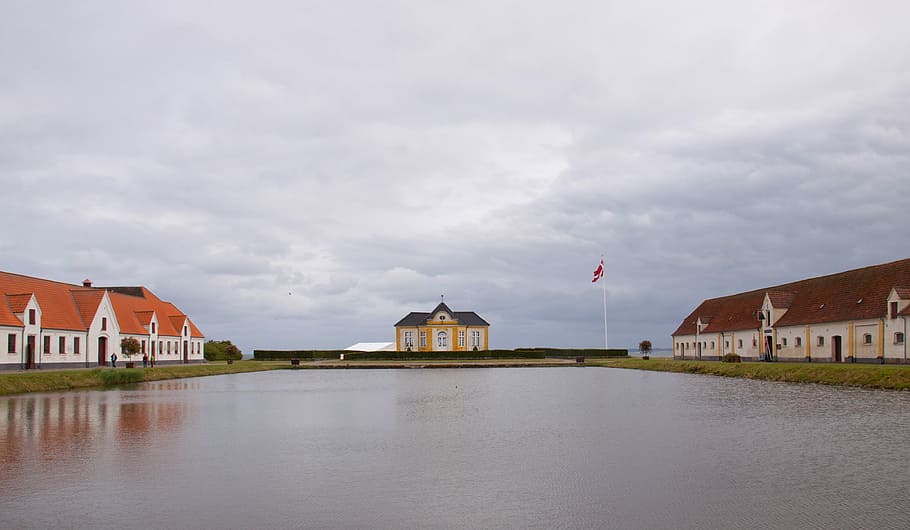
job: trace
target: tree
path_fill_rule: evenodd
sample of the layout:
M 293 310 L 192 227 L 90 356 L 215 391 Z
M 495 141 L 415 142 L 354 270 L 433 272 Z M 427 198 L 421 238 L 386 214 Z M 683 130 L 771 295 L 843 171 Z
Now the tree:
M 652 343 L 648 340 L 644 340 L 639 343 L 639 351 L 642 356 L 649 355 L 652 349 Z
M 236 346 L 232 344 L 230 340 L 225 340 L 219 341 L 209 340 L 204 345 L 204 356 L 207 361 L 228 360 L 238 360 L 242 359 L 242 351 Z
M 128 357 L 127 358 L 131 360 L 132 355 L 135 355 L 139 353 L 141 348 L 140 343 L 136 338 L 132 337 L 126 337 L 121 340 L 121 352 Z

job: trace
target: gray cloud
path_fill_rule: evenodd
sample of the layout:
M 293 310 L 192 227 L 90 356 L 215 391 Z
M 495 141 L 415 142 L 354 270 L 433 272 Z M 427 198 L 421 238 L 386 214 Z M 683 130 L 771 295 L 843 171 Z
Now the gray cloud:
M 910 89 L 906 2 L 747 3 L 706 1 L 690 4 L 595 2 L 471 2 L 447 5 L 382 2 L 299 3 L 165 2 L 139 6 L 103 1 L 53 6 L 11 1 L 0 22 L 0 183 L 4 192 L 0 269 L 75 282 L 89 275 L 97 284 L 145 284 L 191 314 L 206 334 L 252 347 L 342 347 L 360 340 L 390 340 L 393 323 L 410 310 L 430 310 L 443 292 L 455 310 L 475 310 L 493 323 L 493 346 L 598 346 L 602 338 L 601 292 L 589 279 L 603 252 L 607 266 L 611 343 L 626 346 L 645 338 L 666 346 L 680 318 L 704 298 L 905 257 L 908 235 L 899 225 L 910 184 L 910 117 L 904 101 Z

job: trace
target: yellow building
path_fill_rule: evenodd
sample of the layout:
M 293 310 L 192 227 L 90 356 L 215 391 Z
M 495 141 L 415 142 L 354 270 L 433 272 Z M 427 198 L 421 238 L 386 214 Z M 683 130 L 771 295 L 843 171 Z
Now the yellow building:
M 395 324 L 396 334 L 396 351 L 418 351 L 422 352 L 443 351 L 477 351 L 489 349 L 489 323 L 473 312 L 452 312 L 445 303 L 441 303 L 431 312 L 411 312 Z

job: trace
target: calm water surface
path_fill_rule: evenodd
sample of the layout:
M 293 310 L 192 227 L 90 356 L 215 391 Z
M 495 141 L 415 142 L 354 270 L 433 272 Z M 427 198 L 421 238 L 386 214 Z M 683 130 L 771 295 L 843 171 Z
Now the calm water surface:
M 127 390 L 46 394 L 0 399 L 0 528 L 15 528 L 879 528 L 910 528 L 910 394 L 844 389 L 675 374 L 576 367 L 518 369 L 290 371 L 232 375 L 146 384 Z

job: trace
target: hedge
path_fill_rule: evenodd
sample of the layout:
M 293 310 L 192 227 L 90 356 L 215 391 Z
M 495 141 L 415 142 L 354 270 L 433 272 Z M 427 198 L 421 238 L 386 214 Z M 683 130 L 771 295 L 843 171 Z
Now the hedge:
M 520 348 L 513 350 L 451 351 L 443 352 L 391 351 L 359 352 L 344 350 L 253 350 L 254 360 L 283 360 L 298 359 L 303 360 L 338 359 L 343 353 L 346 360 L 424 360 L 433 359 L 456 360 L 479 359 L 533 359 L 556 358 L 574 358 L 580 356 L 595 358 L 610 357 L 628 357 L 627 349 L 567 349 L 545 348 Z

